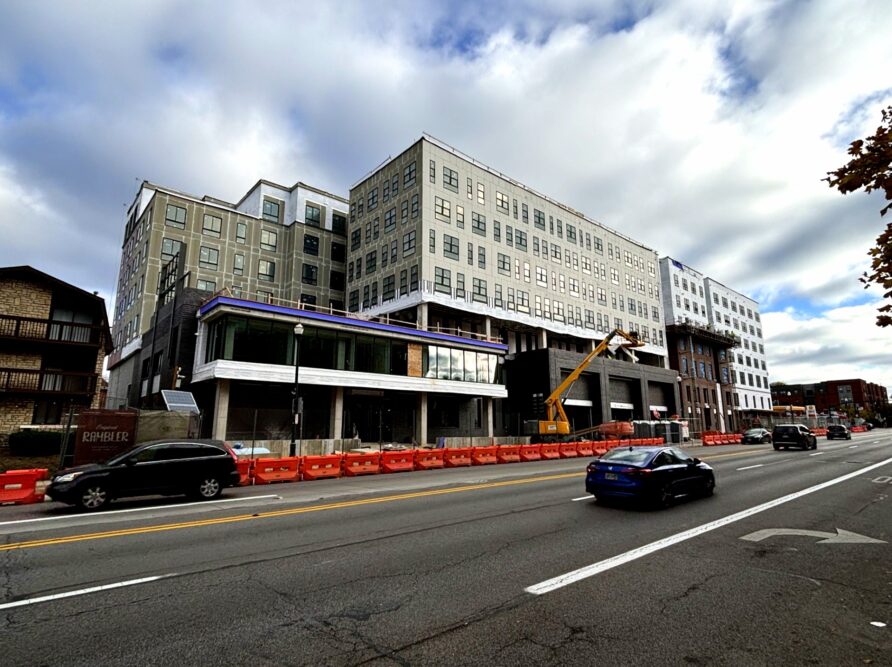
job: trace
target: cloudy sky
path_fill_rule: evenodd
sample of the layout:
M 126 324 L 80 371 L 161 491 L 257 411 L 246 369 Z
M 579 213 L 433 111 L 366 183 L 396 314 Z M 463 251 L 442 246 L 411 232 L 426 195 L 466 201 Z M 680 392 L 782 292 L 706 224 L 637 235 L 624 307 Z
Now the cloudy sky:
M 793 383 L 855 376 L 892 387 L 891 332 L 873 326 L 880 293 L 864 289 L 856 278 L 868 267 L 866 252 L 882 229 L 880 196 L 836 194 L 820 178 L 846 161 L 846 146 L 879 126 L 881 108 L 892 103 L 892 15 L 887 0 L 743 1 L 684 0 L 667 2 L 539 0 L 343 2 L 95 1 L 2 0 L 0 15 L 0 265 L 29 264 L 100 294 L 112 305 L 126 207 L 142 179 L 235 202 L 260 177 L 289 185 L 300 180 L 346 196 L 349 186 L 386 158 L 401 151 L 425 132 L 542 192 L 760 301 L 772 380 Z

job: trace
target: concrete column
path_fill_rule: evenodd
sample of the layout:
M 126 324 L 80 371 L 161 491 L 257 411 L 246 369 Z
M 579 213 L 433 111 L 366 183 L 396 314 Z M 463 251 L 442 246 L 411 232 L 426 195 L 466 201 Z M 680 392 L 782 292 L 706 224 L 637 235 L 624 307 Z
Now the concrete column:
M 420 392 L 418 402 L 418 410 L 416 422 L 416 440 L 419 447 L 423 446 L 427 444 L 428 423 L 427 416 L 427 406 L 428 408 L 427 392 Z
M 417 325 L 420 330 L 428 330 L 428 305 L 426 302 L 418 303 L 417 310 Z
M 543 329 L 539 329 L 537 332 L 537 344 L 539 349 L 546 349 L 548 346 L 547 330 Z
M 599 374 L 599 379 L 601 396 L 602 418 L 602 422 L 607 422 L 611 420 L 611 413 L 608 375 L 605 371 Z
M 638 418 L 647 420 L 651 419 L 650 408 L 649 409 L 650 403 L 648 386 L 648 382 L 645 377 L 641 377 L 640 382 L 641 402 L 643 415 L 639 416 L 635 416 L 633 412 L 633 418 Z
M 344 388 L 339 386 L 334 389 L 333 403 L 331 411 L 330 426 L 330 437 L 334 439 L 339 439 L 343 437 L 343 414 Z
M 600 343 L 594 339 L 591 339 L 589 343 L 590 350 L 588 351 L 594 351 L 594 350 L 597 346 Z
M 494 399 L 491 397 L 486 397 L 487 429 L 487 437 L 493 438 L 494 434 Z
M 491 318 L 487 315 L 484 320 L 484 333 L 488 340 L 491 336 Z
M 226 440 L 228 418 L 230 383 L 230 379 L 217 379 L 215 403 L 214 420 L 212 434 L 213 439 Z

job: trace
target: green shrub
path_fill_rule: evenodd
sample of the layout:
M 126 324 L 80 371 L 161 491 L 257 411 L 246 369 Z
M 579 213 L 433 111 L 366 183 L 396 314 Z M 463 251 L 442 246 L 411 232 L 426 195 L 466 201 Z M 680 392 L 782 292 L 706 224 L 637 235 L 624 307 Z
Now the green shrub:
M 63 437 L 63 433 L 56 431 L 25 430 L 9 434 L 8 445 L 11 455 L 21 457 L 59 455 Z

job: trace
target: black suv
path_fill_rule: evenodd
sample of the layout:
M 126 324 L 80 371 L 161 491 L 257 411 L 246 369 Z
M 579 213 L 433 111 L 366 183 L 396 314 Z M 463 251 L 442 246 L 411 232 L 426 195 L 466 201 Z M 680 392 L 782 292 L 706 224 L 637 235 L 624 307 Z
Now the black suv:
M 772 436 L 774 450 L 785 449 L 791 446 L 799 447 L 805 449 L 817 449 L 817 438 L 805 425 L 797 424 L 775 425 Z
M 46 492 L 52 499 L 77 506 L 84 510 L 98 510 L 115 498 L 159 494 L 169 495 L 186 494 L 202 500 L 218 498 L 224 487 L 238 485 L 239 479 L 235 454 L 223 442 L 216 440 L 159 440 L 142 444 L 103 463 L 94 463 L 61 470 L 53 478 Z
M 845 425 L 837 424 L 827 426 L 826 438 L 829 440 L 840 438 L 840 439 L 851 440 L 851 433 Z

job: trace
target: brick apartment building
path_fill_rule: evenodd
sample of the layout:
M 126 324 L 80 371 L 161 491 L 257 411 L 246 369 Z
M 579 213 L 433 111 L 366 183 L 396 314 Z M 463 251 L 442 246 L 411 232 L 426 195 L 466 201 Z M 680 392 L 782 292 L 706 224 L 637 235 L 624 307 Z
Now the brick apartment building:
M 111 339 L 104 299 L 28 266 L 0 267 L 0 439 L 5 440 L 8 435 L 23 426 L 61 423 L 70 406 L 77 408 L 101 407 L 101 376 L 104 356 L 111 351 Z
M 838 411 L 847 411 L 850 407 L 855 409 L 856 414 L 864 410 L 874 413 L 882 412 L 888 405 L 888 396 L 886 387 L 859 379 L 846 379 L 842 380 L 829 380 L 816 383 L 796 384 L 775 383 L 771 387 L 773 403 L 784 406 L 788 405 L 799 406 L 814 405 L 818 414 L 828 414 Z

